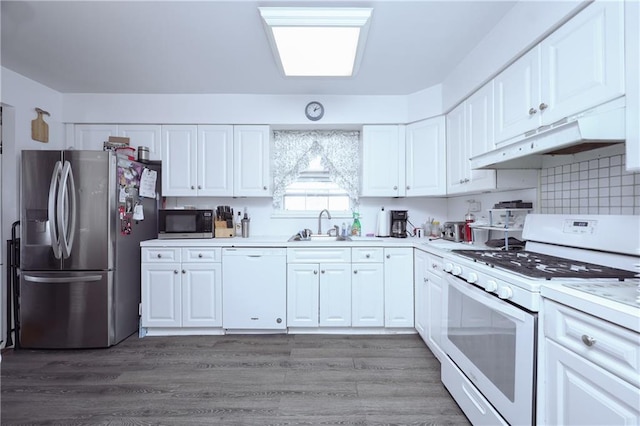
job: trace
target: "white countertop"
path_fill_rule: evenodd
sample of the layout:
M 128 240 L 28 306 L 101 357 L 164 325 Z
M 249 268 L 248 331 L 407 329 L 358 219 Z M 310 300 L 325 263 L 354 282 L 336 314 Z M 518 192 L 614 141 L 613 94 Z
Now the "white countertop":
M 236 237 L 230 238 L 194 239 L 157 239 L 140 242 L 140 247 L 182 247 L 186 246 L 193 247 L 319 247 L 356 247 L 360 246 L 379 247 L 406 247 L 415 248 L 441 255 L 444 252 L 455 249 L 481 248 L 477 246 L 473 246 L 465 243 L 460 243 L 439 239 L 409 237 L 405 238 L 377 237 L 352 237 L 351 241 L 320 242 L 316 241 L 288 241 L 289 236 L 254 236 L 247 238 Z
M 617 302 L 607 298 L 566 286 L 560 283 L 542 284 L 541 291 L 542 296 L 578 310 L 640 333 L 640 308 L 632 306 L 628 304 Z M 635 282 L 636 287 L 639 284 Z

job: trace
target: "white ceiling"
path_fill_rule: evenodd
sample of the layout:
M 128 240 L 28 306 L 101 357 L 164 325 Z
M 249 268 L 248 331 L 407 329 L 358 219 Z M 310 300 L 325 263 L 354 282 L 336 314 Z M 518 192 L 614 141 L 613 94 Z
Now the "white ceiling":
M 1 64 L 5 67 L 63 93 L 171 93 L 405 95 L 439 84 L 514 5 L 515 1 L 448 0 L 396 1 L 314 1 L 310 0 L 260 1 L 239 0 L 227 1 L 3 1 L 1 5 Z M 364 55 L 358 75 L 347 78 L 286 78 L 282 76 L 272 56 L 257 7 L 288 5 L 317 6 L 366 6 L 374 9 Z

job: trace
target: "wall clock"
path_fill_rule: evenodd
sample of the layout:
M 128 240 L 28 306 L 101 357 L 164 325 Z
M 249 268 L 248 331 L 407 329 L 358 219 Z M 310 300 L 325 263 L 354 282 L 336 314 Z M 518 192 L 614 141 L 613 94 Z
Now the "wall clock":
M 324 107 L 321 103 L 316 101 L 312 101 L 307 104 L 305 108 L 305 114 L 308 119 L 312 121 L 318 121 L 323 117 L 324 113 Z

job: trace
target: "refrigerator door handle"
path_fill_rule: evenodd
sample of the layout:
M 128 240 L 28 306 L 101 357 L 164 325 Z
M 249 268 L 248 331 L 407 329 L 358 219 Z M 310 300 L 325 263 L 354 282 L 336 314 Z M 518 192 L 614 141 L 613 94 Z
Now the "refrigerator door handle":
M 24 275 L 25 282 L 26 281 L 37 283 L 63 283 L 82 282 L 86 282 L 99 281 L 103 278 L 98 275 L 83 276 L 63 277 L 42 277 L 38 276 Z
M 61 254 L 60 237 L 58 223 L 56 216 L 58 201 L 58 191 L 57 191 L 60 181 L 62 166 L 61 162 L 57 161 L 54 166 L 54 170 L 52 174 L 48 197 L 48 217 L 51 246 L 56 259 L 61 259 Z
M 76 223 L 76 204 L 75 183 L 70 162 L 66 161 L 62 171 L 62 183 L 59 188 L 58 220 L 61 228 L 62 252 L 65 259 L 70 256 L 74 240 Z

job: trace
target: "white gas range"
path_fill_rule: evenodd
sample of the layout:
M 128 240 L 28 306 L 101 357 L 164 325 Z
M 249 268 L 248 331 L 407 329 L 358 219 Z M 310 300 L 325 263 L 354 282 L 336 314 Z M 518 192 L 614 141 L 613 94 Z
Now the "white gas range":
M 531 424 L 535 422 L 535 393 L 537 330 L 537 314 L 541 306 L 541 292 L 557 291 L 582 293 L 596 306 L 610 306 L 618 309 L 601 310 L 600 315 L 623 326 L 634 325 L 640 313 L 638 267 L 640 260 L 640 216 L 550 215 L 530 214 L 526 219 L 522 237 L 527 241 L 524 251 L 454 250 L 446 255 L 444 261 L 445 280 L 444 297 L 445 321 L 443 347 L 449 358 L 442 365 L 442 380 L 473 424 L 489 423 Z

